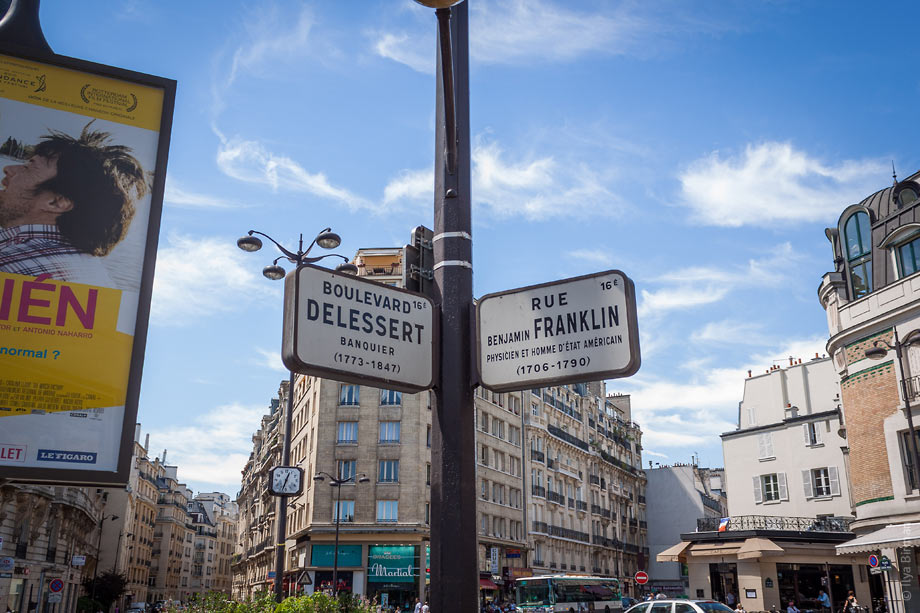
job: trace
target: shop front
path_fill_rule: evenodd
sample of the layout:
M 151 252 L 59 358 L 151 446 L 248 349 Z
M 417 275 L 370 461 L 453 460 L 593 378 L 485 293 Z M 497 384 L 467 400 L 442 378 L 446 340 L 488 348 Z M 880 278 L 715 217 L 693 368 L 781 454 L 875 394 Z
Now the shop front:
M 386 610 L 395 610 L 398 606 L 402 611 L 411 610 L 418 596 L 419 572 L 419 547 L 412 545 L 372 545 L 368 547 L 367 570 L 367 597 L 373 599 Z
M 312 575 L 298 583 L 312 582 L 312 590 L 307 585 L 308 591 L 321 591 L 334 592 L 334 574 L 337 581 L 339 592 L 351 592 L 359 595 L 363 595 L 363 585 L 359 579 L 363 576 L 362 545 L 338 545 L 337 573 L 333 572 L 336 565 L 334 545 L 320 544 L 313 544 L 311 550 L 310 566 L 313 570 Z

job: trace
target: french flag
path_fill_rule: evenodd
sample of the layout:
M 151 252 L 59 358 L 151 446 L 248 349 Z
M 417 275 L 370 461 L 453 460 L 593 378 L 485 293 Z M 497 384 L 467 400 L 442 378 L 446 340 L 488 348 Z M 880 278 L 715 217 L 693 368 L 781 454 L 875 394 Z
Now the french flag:
M 730 518 L 726 517 L 720 519 L 720 523 L 718 528 L 718 532 L 724 532 L 727 530 L 730 520 Z

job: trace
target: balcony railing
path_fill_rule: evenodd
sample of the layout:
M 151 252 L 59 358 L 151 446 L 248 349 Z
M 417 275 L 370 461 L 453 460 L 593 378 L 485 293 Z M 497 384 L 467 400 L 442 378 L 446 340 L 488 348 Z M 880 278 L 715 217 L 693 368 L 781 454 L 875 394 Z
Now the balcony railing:
M 546 495 L 546 491 L 544 487 L 543 486 L 533 485 L 532 488 L 532 494 L 536 496 L 545 497 Z
M 587 503 L 583 501 L 577 499 L 576 504 L 576 510 L 581 511 L 587 511 Z
M 591 504 L 591 512 L 592 514 L 601 515 L 602 509 L 599 505 L 595 504 Z
M 850 526 L 854 518 L 836 517 L 814 518 L 748 515 L 746 516 L 730 516 L 726 531 L 761 530 L 790 531 L 799 532 L 820 532 L 843 533 L 850 532 Z M 714 532 L 719 530 L 721 519 L 717 517 L 697 518 L 697 532 Z
M 584 441 L 550 424 L 547 428 L 550 434 L 568 443 L 585 451 L 589 451 L 589 445 Z
M 546 499 L 550 501 L 561 505 L 565 505 L 565 500 L 564 496 L 556 492 L 548 491 L 546 494 Z
M 920 399 L 920 375 L 912 377 L 906 379 L 905 382 L 909 394 L 912 400 Z
M 545 462 L 545 456 L 544 452 L 531 449 L 531 456 L 532 460 L 541 462 Z
M 595 485 L 600 485 L 600 477 L 596 475 L 589 475 L 589 483 Z

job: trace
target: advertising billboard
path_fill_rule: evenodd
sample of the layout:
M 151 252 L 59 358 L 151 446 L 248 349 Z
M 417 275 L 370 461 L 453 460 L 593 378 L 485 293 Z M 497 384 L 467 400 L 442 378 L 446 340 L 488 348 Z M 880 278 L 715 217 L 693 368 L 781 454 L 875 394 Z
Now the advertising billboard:
M 120 485 L 127 483 L 145 344 L 176 82 L 56 55 L 29 56 L 0 49 L 0 346 L 0 476 L 28 481 Z

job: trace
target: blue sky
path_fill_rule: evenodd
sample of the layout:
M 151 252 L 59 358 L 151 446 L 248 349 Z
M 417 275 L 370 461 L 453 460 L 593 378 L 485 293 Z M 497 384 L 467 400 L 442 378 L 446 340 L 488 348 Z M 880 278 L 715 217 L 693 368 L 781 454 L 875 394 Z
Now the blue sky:
M 657 2 L 471 0 L 471 116 L 473 147 L 474 294 L 478 295 L 618 267 L 637 283 L 643 365 L 633 378 L 608 382 L 608 391 L 632 393 L 635 418 L 644 429 L 645 461 L 686 461 L 696 451 L 705 465 L 722 465 L 719 433 L 733 428 L 746 374 L 823 351 L 828 329 L 815 289 L 833 262 L 823 228 L 834 224 L 843 208 L 890 184 L 892 160 L 902 178 L 918 169 L 916 47 L 905 26 L 918 18 L 914 3 Z M 410 0 L 345 2 L 121 0 L 45 0 L 40 7 L 45 36 L 57 53 L 177 79 L 178 90 L 139 418 L 157 456 L 166 448 L 190 488 L 234 492 L 259 419 L 286 374 L 280 362 L 281 288 L 259 274 L 271 255 L 239 252 L 234 240 L 250 228 L 265 231 L 290 246 L 329 225 L 344 237 L 340 252 L 350 256 L 357 248 L 402 246 L 414 225 L 432 225 L 436 17 Z

